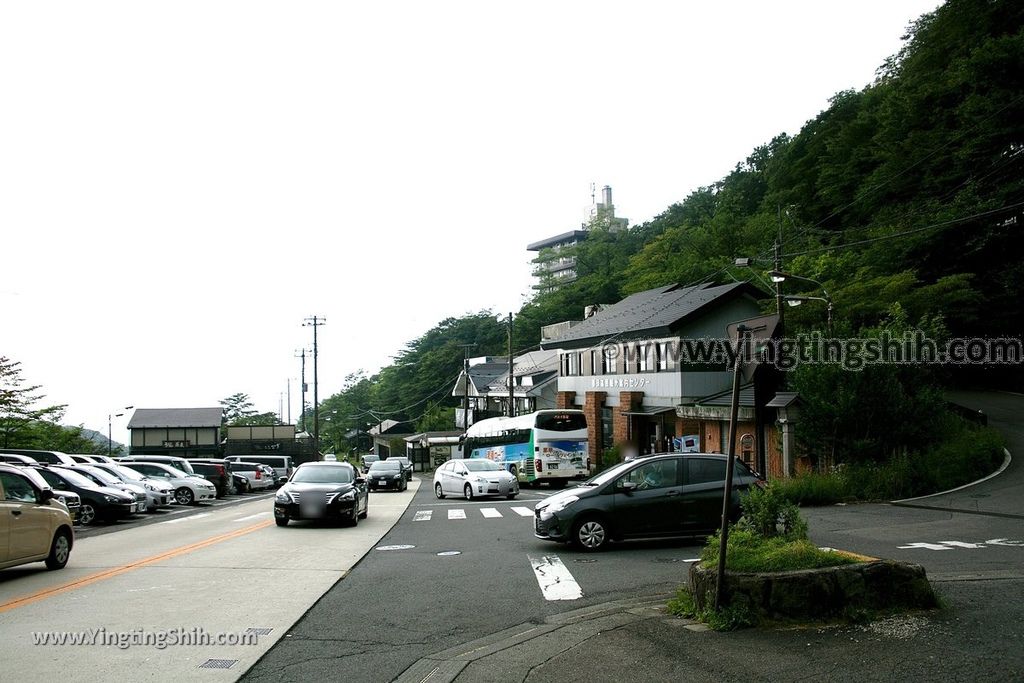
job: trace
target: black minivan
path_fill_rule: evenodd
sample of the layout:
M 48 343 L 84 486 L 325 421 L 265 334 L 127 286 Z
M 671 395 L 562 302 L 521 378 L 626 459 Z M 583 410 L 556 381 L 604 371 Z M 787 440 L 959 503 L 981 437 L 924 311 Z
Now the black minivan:
M 720 526 L 727 460 L 726 455 L 697 453 L 671 453 L 646 456 L 617 465 L 572 488 L 546 498 L 535 506 L 535 536 L 547 540 L 573 543 L 585 551 L 600 550 L 611 541 L 708 535 L 715 532 Z M 739 499 L 750 487 L 763 485 L 763 480 L 737 458 L 734 469 L 732 504 L 734 519 L 739 517 Z

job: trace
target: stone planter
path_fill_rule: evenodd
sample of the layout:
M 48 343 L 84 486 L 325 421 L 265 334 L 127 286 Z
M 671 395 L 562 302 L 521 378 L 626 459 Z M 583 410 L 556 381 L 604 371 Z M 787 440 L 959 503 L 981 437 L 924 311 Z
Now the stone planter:
M 778 572 L 754 573 L 726 572 L 723 604 L 747 603 L 758 616 L 769 619 L 825 619 L 842 616 L 850 610 L 926 609 L 936 607 L 937 601 L 922 566 L 889 560 L 874 560 L 865 562 L 818 569 Z M 705 568 L 695 562 L 690 569 L 691 588 L 696 605 L 701 609 L 713 606 L 717 577 L 717 568 Z

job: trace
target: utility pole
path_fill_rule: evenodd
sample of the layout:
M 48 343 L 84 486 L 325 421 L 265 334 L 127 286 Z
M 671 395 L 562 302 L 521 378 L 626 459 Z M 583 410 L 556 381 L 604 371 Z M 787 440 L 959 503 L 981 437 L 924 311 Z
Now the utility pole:
M 464 381 L 464 390 L 463 411 L 464 409 L 463 425 L 464 429 L 468 429 L 469 425 L 469 350 L 475 346 L 475 344 L 463 344 L 464 352 L 464 365 L 463 369 Z
M 301 358 L 301 389 L 300 393 L 301 399 L 299 418 L 302 423 L 302 431 L 306 430 L 305 414 L 306 408 L 306 399 L 307 385 L 305 377 L 305 369 L 306 349 L 304 348 L 299 352 L 295 353 L 295 357 Z
M 748 328 L 741 323 L 737 329 L 737 339 L 732 391 L 728 440 L 726 448 L 727 456 L 726 478 L 724 491 L 720 535 L 720 542 L 715 599 L 714 606 L 716 610 L 720 608 L 724 585 L 729 526 L 729 515 L 731 510 L 736 438 L 741 377 L 744 353 L 746 353 L 746 335 Z
M 311 318 L 306 318 L 302 326 L 313 327 L 313 355 L 314 377 L 314 447 L 318 455 L 320 446 L 319 439 L 318 387 L 318 351 L 317 328 L 326 324 L 325 318 L 313 315 Z
M 779 272 L 783 272 L 782 254 L 782 220 L 781 205 L 779 205 L 778 212 L 778 236 L 774 244 L 773 251 L 773 263 L 774 271 Z M 777 330 L 780 337 L 784 335 L 784 322 L 782 282 L 778 280 L 775 284 L 775 292 L 777 313 L 779 317 Z
M 508 318 L 508 364 L 509 368 L 508 375 L 508 390 L 509 394 L 508 413 L 508 417 L 516 417 L 516 412 L 514 390 L 514 372 L 513 349 L 513 315 L 510 311 Z
M 291 404 L 290 381 L 290 377 L 288 377 L 286 381 L 287 385 L 287 416 L 288 420 L 287 424 L 292 424 Z

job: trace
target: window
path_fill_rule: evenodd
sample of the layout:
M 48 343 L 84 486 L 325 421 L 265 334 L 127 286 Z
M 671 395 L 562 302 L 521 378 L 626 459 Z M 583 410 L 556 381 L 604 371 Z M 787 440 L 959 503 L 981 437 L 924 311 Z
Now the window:
M 679 462 L 677 458 L 646 463 L 632 470 L 618 480 L 615 488 L 620 488 L 622 482 L 628 481 L 636 483 L 636 490 L 648 490 L 675 487 L 678 483 Z
M 650 345 L 647 344 L 637 345 L 638 359 L 638 372 L 646 372 L 650 371 L 649 355 L 650 351 Z
M 724 482 L 726 473 L 726 461 L 723 459 L 699 458 L 688 459 L 688 475 L 687 484 L 700 484 L 716 482 Z
M 591 349 L 590 354 L 590 375 L 598 375 L 597 351 Z
M 605 346 L 602 353 L 601 374 L 615 374 L 615 367 L 616 347 L 612 346 Z
M 11 501 L 35 503 L 39 502 L 36 491 L 29 482 L 20 476 L 10 473 L 4 472 L 0 472 L 0 482 L 3 488 L 5 496 L 5 500 Z
M 612 408 L 608 407 L 602 407 L 601 416 L 602 444 L 602 448 L 611 448 L 613 444 L 613 417 Z
M 657 359 L 656 359 L 658 371 L 666 371 L 669 369 L 668 364 L 668 359 L 669 355 L 668 350 L 668 342 L 660 342 L 655 347 Z

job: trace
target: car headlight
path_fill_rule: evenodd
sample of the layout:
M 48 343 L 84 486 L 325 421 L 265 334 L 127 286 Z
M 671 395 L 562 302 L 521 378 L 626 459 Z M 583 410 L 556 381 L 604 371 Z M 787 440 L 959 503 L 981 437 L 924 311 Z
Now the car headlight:
M 286 492 L 282 491 L 278 491 L 275 497 L 275 501 L 277 502 L 286 504 L 292 502 L 289 496 Z
M 119 500 L 117 497 L 109 495 L 104 495 L 104 498 L 107 503 L 111 503 L 111 504 L 119 502 Z
M 144 484 L 145 489 L 149 491 L 157 491 L 156 487 L 155 487 L 150 484 L 146 483 L 147 484 Z
M 350 490 L 340 495 L 340 500 L 350 501 L 354 501 L 356 498 L 356 493 L 354 490 Z
M 540 509 L 540 518 L 546 520 L 551 518 L 554 514 L 563 510 L 570 505 L 578 501 L 580 499 L 576 496 L 567 496 L 551 503 Z
M 58 496 L 56 500 L 61 504 L 66 506 L 66 500 L 64 496 Z

